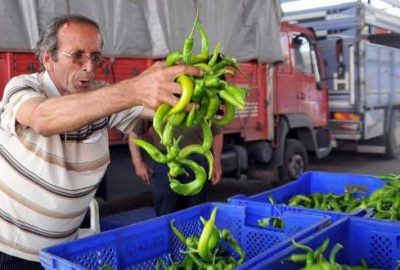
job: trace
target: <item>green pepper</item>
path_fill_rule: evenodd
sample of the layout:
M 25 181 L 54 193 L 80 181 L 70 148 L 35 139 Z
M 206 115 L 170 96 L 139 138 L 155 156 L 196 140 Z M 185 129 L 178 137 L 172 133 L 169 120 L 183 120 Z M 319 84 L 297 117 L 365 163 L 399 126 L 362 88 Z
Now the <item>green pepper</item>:
M 229 84 L 227 84 L 225 88 L 226 91 L 239 103 L 240 103 L 244 104 L 246 100 L 247 94 L 246 88 L 237 87 Z
M 240 110 L 243 110 L 244 108 L 244 101 L 239 100 L 237 99 L 233 96 L 226 90 L 222 90 L 218 92 L 219 96 L 223 99 L 228 103 L 232 104 L 233 105 Z
M 180 151 L 179 144 L 182 138 L 182 135 L 177 138 L 178 139 L 173 138 L 173 142 L 171 146 L 167 146 L 167 155 L 166 153 L 167 162 L 168 162 L 175 159 L 178 155 Z
M 179 126 L 183 122 L 185 118 L 187 113 L 185 111 L 181 111 L 181 112 L 176 113 L 170 116 L 169 120 L 168 120 L 171 126 L 175 127 Z
M 223 82 L 220 78 L 216 76 L 206 75 L 204 79 L 204 87 L 208 88 L 212 88 L 219 89 Z
M 330 241 L 329 239 L 326 239 L 321 246 L 316 249 L 314 253 L 314 258 L 316 258 L 321 255 L 325 252 L 329 245 Z
M 214 225 L 211 237 L 210 238 L 208 243 L 208 247 L 209 251 L 212 251 L 217 246 L 220 239 L 219 231 L 217 227 Z M 207 222 L 208 221 L 203 218 L 204 217 L 200 217 L 201 223 L 202 221 L 203 226 L 205 226 Z
M 188 160 L 180 160 L 179 162 L 187 166 L 194 172 L 195 178 L 195 179 L 188 183 L 182 183 L 176 179 L 170 177 L 170 185 L 171 189 L 175 191 L 177 193 L 185 196 L 198 194 L 201 190 L 205 183 L 207 177 L 204 168 L 195 162 L 187 159 Z
M 229 231 L 225 229 L 223 229 L 220 234 L 221 239 L 222 239 L 228 242 L 228 243 L 231 247 L 240 257 L 239 262 L 238 260 L 237 265 L 241 265 L 244 261 L 246 258 L 246 254 L 237 242 L 233 237 Z
M 195 79 L 194 89 L 193 92 L 192 97 L 193 101 L 197 102 L 201 101 L 204 95 L 205 88 L 204 85 L 204 80 L 202 79 Z
M 333 247 L 330 254 L 329 259 L 330 264 L 336 264 L 336 257 L 337 253 L 344 247 L 341 244 L 337 243 L 333 246 Z
M 235 58 L 227 57 L 229 56 L 224 56 L 224 58 L 216 64 L 215 65 L 213 68 L 216 72 L 217 71 L 227 66 L 231 66 L 235 68 L 240 70 L 240 68 L 238 64 L 236 59 Z
M 309 247 L 304 245 L 297 242 L 293 239 L 292 240 L 293 245 L 302 250 L 307 251 L 305 252 L 310 252 L 314 253 L 314 251 Z
M 171 52 L 167 57 L 166 60 L 166 64 L 167 66 L 171 66 L 175 65 L 178 61 L 182 60 L 183 58 L 182 54 L 178 51 L 173 51 L 175 52 Z
M 207 65 L 208 64 L 202 63 L 197 63 L 193 65 L 198 68 L 207 73 L 211 73 L 213 72 L 212 68 Z
M 207 108 L 206 115 L 203 117 L 207 120 L 211 120 L 214 119 L 215 116 L 219 109 L 220 103 L 220 101 L 215 90 L 213 90 L 209 89 L 206 93 L 207 93 L 209 103 Z
M 225 103 L 225 111 L 223 117 L 224 118 L 218 119 L 214 117 L 213 119 L 213 123 L 219 126 L 224 126 L 228 125 L 233 121 L 235 114 L 235 106 L 229 103 Z
M 214 208 L 211 213 L 210 218 L 205 224 L 201 234 L 200 237 L 198 245 L 198 253 L 201 258 L 205 260 L 209 259 L 211 253 L 209 249 L 209 242 L 211 237 L 213 233 L 216 216 L 217 210 L 217 208 Z
M 200 107 L 198 111 L 196 111 L 196 113 L 194 121 L 194 127 L 196 127 L 203 121 L 205 116 L 207 112 L 208 106 L 208 99 L 207 97 L 203 97 L 200 103 Z
M 170 105 L 166 104 L 162 104 L 157 108 L 153 121 L 153 128 L 160 138 L 162 137 L 162 133 L 163 129 L 164 119 L 167 114 L 171 109 L 172 108 Z
M 176 177 L 185 173 L 185 170 L 181 167 L 179 163 L 175 161 L 170 161 L 172 162 L 168 162 L 169 172 L 169 176 L 173 178 L 177 178 Z
M 193 120 L 195 120 L 195 116 L 196 108 L 197 107 L 193 106 L 190 111 L 186 118 L 185 126 L 188 128 L 193 128 L 194 126 L 195 121 Z
M 134 143 L 145 150 L 153 159 L 154 160 L 159 163 L 167 163 L 168 161 L 168 160 L 165 154 L 164 155 L 161 151 L 151 144 L 145 141 L 140 139 L 135 139 L 137 140 L 133 140 Z
M 208 59 L 209 51 L 209 44 L 207 35 L 203 28 L 201 24 L 197 21 L 197 22 L 196 26 L 201 38 L 201 53 L 192 57 L 191 62 L 191 64 L 194 64 L 205 61 Z
M 177 237 L 182 243 L 186 245 L 186 238 L 184 236 L 174 225 L 175 220 L 171 220 L 170 222 L 170 226 L 172 230 Z
M 190 33 L 188 37 L 185 39 L 183 49 L 183 60 L 186 66 L 191 64 L 192 51 L 193 47 L 193 36 L 198 20 L 199 15 L 199 11 L 197 10 L 195 19 L 194 24 Z
M 290 261 L 295 263 L 302 262 L 306 262 L 307 256 L 307 254 L 293 254 L 287 259 Z
M 177 157 L 178 160 L 185 159 L 190 155 L 193 154 L 200 154 L 205 156 L 207 160 L 209 167 L 208 175 L 208 179 L 211 179 L 213 170 L 214 162 L 213 156 L 210 150 L 204 149 L 204 147 L 200 145 L 196 144 L 192 144 L 184 147 L 180 152 Z
M 165 126 L 162 134 L 161 141 L 161 142 L 163 145 L 168 147 L 168 146 L 172 145 L 173 140 L 173 136 L 174 126 L 168 121 Z
M 221 47 L 221 43 L 219 41 L 214 48 L 213 54 L 208 64 L 211 67 L 213 67 L 215 64 L 218 58 L 218 56 L 220 52 Z
M 193 84 L 191 80 L 188 76 L 184 75 L 180 75 L 179 77 L 178 75 L 177 82 L 181 83 L 182 89 L 182 94 L 179 101 L 168 113 L 168 115 L 171 115 L 179 112 L 184 110 L 185 108 L 189 103 L 191 99 L 193 92 Z
M 213 135 L 210 127 L 204 119 L 200 122 L 200 124 L 202 129 L 203 137 L 203 141 L 202 146 L 204 150 L 208 150 L 212 148 L 213 140 Z

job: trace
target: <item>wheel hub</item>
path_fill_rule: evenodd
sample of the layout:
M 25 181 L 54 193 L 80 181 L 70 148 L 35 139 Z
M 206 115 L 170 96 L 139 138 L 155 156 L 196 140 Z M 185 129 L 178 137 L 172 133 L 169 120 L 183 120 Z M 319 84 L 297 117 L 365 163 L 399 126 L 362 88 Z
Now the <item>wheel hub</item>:
M 294 155 L 293 155 L 288 164 L 288 169 L 289 175 L 292 179 L 296 179 L 303 171 L 304 173 L 305 165 L 303 158 L 300 154 L 296 154 Z

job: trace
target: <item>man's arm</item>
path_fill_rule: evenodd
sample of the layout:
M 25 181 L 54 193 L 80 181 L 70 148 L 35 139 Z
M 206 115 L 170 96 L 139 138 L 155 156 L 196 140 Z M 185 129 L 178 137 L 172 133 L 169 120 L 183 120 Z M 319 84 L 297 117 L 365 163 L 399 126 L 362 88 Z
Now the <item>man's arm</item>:
M 221 179 L 222 172 L 221 159 L 221 155 L 223 147 L 223 134 L 222 132 L 220 133 L 215 135 L 213 139 L 213 147 L 214 165 L 214 169 L 213 174 L 211 180 L 213 185 L 217 184 Z
M 32 128 L 37 132 L 45 136 L 60 134 L 77 129 L 98 119 L 137 105 L 143 105 L 151 109 L 156 109 L 161 103 L 167 103 L 173 106 L 178 102 L 178 98 L 173 94 L 181 94 L 181 86 L 173 81 L 179 74 L 187 74 L 197 76 L 201 75 L 200 70 L 196 68 L 182 65 L 167 68 L 164 64 L 156 64 L 138 76 L 97 90 L 84 93 L 66 95 L 61 97 L 45 99 L 43 98 L 33 98 L 22 104 L 16 115 L 17 121 L 21 124 Z

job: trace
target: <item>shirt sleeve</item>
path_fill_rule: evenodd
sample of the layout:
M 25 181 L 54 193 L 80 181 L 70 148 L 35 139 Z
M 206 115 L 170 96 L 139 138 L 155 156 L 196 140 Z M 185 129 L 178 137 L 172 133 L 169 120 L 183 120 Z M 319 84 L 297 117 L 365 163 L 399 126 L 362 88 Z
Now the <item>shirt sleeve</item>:
M 108 125 L 109 128 L 115 128 L 126 134 L 130 132 L 136 124 L 139 119 L 140 114 L 143 112 L 144 107 L 142 106 L 136 106 L 131 108 L 111 115 L 110 118 Z
M 14 77 L 6 86 L 4 90 L 3 98 L 0 104 L 0 127 L 5 130 L 9 131 L 11 134 L 16 135 L 16 126 L 19 124 L 16 119 L 17 112 L 23 103 L 32 98 L 43 97 L 41 92 L 38 87 L 30 83 L 22 77 Z

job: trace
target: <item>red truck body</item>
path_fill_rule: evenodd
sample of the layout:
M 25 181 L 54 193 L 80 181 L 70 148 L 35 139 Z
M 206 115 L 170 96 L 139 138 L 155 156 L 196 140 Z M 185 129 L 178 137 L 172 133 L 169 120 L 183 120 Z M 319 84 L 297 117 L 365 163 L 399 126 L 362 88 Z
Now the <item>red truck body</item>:
M 303 114 L 309 116 L 314 127 L 326 127 L 328 124 L 328 107 L 327 88 L 318 90 L 316 84 L 316 79 L 314 74 L 309 74 L 302 72 L 295 67 L 294 50 L 293 42 L 288 42 L 301 33 L 313 36 L 313 34 L 310 30 L 294 25 L 282 24 L 281 41 L 285 59 L 282 63 L 275 64 L 275 68 L 272 75 L 273 89 L 269 89 L 268 80 L 268 64 L 262 64 L 255 62 L 241 63 L 241 68 L 242 72 L 236 72 L 235 77 L 227 79 L 238 85 L 245 86 L 250 89 L 245 111 L 238 113 L 234 122 L 224 130 L 225 134 L 234 133 L 241 133 L 245 141 L 264 140 L 273 138 L 274 131 L 269 128 L 271 119 L 267 109 L 268 104 L 273 103 L 273 116 L 293 114 Z M 318 63 L 322 73 L 323 73 L 323 64 Z
M 271 163 L 276 168 L 280 168 L 280 177 L 285 180 L 289 180 L 298 176 L 307 167 L 307 151 L 316 152 L 319 157 L 327 156 L 330 150 L 328 124 L 328 97 L 326 85 L 317 84 L 324 72 L 319 52 L 314 39 L 314 33 L 308 29 L 293 25 L 282 24 L 281 31 L 281 40 L 284 56 L 284 61 L 276 64 L 266 64 L 255 61 L 241 63 L 241 72 L 236 72 L 235 76 L 226 78 L 232 83 L 250 88 L 245 110 L 238 111 L 233 122 L 224 129 L 225 147 L 225 153 L 223 163 L 224 171 L 233 171 L 238 172 L 246 170 L 251 163 Z M 134 58 L 116 58 L 106 60 L 105 64 L 96 74 L 96 79 L 114 83 L 137 75 L 153 64 L 155 60 Z M 6 82 L 14 76 L 39 71 L 40 67 L 36 57 L 31 52 L 0 52 L 0 98 Z M 305 72 L 297 68 L 296 61 L 296 44 L 295 39 L 299 35 L 310 44 L 309 72 Z M 123 141 L 122 135 L 115 132 L 110 132 L 110 142 L 119 143 Z M 313 51 L 315 58 L 311 57 Z

